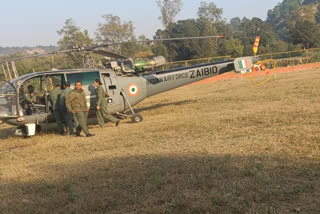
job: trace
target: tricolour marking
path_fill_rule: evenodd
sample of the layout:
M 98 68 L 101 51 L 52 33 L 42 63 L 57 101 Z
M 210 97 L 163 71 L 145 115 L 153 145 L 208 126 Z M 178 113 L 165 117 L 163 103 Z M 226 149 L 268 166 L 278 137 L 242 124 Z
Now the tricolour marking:
M 244 69 L 248 67 L 249 66 L 249 62 L 248 59 L 244 59 L 240 61 L 239 60 L 239 65 L 240 69 Z
M 135 84 L 130 84 L 128 87 L 128 94 L 131 96 L 137 96 L 139 92 L 139 87 Z

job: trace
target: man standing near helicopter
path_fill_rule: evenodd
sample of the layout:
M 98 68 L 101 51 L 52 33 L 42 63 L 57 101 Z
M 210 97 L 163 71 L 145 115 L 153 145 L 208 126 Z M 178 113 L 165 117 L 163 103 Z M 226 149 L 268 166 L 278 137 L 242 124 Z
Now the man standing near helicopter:
M 49 91 L 49 96 L 51 101 L 53 113 L 54 116 L 57 124 L 57 128 L 60 135 L 64 135 L 64 131 L 62 121 L 62 115 L 60 109 L 60 103 L 61 85 L 59 84 L 57 84 L 53 90 Z
M 25 107 L 27 115 L 31 115 L 32 113 L 32 104 L 36 104 L 37 102 L 37 93 L 36 93 L 33 85 L 28 85 L 27 87 L 28 91 L 29 92 L 25 93 Z
M 106 94 L 104 90 L 101 86 L 102 84 L 100 80 L 98 79 L 96 79 L 93 83 L 96 88 L 97 100 L 97 116 L 98 122 L 101 128 L 105 127 L 104 126 L 104 119 L 107 119 L 117 124 L 115 125 L 118 126 L 120 122 L 120 120 L 114 117 L 108 112 L 107 107 L 107 102 L 105 98 L 106 96 Z
M 82 82 L 80 81 L 76 81 L 75 85 L 75 89 L 67 96 L 66 100 L 66 104 L 68 111 L 72 112 L 73 116 L 74 114 L 74 119 L 76 131 L 76 136 L 81 136 L 80 134 L 82 130 L 83 130 L 86 135 L 86 137 L 91 137 L 95 135 L 89 133 L 88 126 L 87 127 L 88 112 L 88 108 L 86 99 L 86 95 L 83 89 L 82 88 Z
M 73 125 L 72 117 L 73 117 L 71 112 L 69 112 L 66 106 L 66 97 L 70 94 L 72 90 L 70 88 L 70 82 L 65 82 L 64 87 L 66 88 L 61 92 L 60 97 L 60 109 L 67 128 L 68 128 L 69 134 L 72 135 L 74 134 Z

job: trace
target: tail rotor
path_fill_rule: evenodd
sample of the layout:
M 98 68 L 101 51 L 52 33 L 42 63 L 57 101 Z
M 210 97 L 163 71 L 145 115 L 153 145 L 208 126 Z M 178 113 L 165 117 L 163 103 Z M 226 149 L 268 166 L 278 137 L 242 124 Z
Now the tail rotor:
M 275 71 L 276 65 L 276 64 L 275 60 L 271 59 L 263 60 L 264 61 L 259 60 L 258 56 L 257 55 L 259 48 L 260 41 L 260 37 L 258 36 L 257 36 L 254 43 L 253 50 L 254 55 L 255 56 L 238 58 L 234 60 L 235 70 L 238 73 L 246 73 L 248 77 L 252 82 L 254 84 L 257 86 L 263 85 L 271 79 Z M 257 76 L 267 76 L 261 81 L 257 81 Z

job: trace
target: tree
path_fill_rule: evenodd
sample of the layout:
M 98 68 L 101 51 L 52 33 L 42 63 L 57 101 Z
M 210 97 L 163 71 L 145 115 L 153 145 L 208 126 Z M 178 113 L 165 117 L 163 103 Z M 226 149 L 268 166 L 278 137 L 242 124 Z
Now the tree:
M 302 44 L 304 48 L 308 49 L 309 48 L 313 48 L 318 46 L 319 44 L 318 38 L 320 37 L 320 33 L 318 28 L 316 24 L 310 21 L 305 20 L 303 21 L 298 21 L 296 24 L 290 31 L 289 37 L 293 44 Z
M 126 41 L 130 41 L 134 40 L 135 36 L 134 35 L 134 27 L 132 22 L 131 21 L 125 22 L 127 21 L 121 21 L 120 17 L 116 16 L 114 16 L 111 14 L 106 14 L 101 17 L 103 18 L 105 22 L 103 23 L 99 23 L 98 28 L 95 34 L 98 41 L 106 43 L 111 43 L 115 44 L 120 43 Z M 121 45 L 117 45 L 113 47 L 121 53 Z
M 158 44 L 153 50 L 158 53 L 161 53 L 165 55 L 169 52 L 169 60 L 172 61 L 191 59 L 197 58 L 210 57 L 217 55 L 218 51 L 218 44 L 216 39 L 204 39 L 200 40 L 192 40 L 180 41 L 164 42 L 162 45 Z M 162 38 L 164 32 L 168 32 L 172 37 L 189 37 L 204 36 L 217 35 L 217 31 L 216 27 L 212 25 L 209 21 L 201 19 L 188 19 L 186 20 L 180 20 L 172 25 L 168 31 L 158 30 L 156 34 L 155 38 Z
M 171 24 L 173 23 L 175 18 L 181 10 L 181 9 L 183 5 L 181 0 L 157 0 L 156 2 L 161 11 L 161 15 L 159 18 L 164 26 L 166 30 L 168 30 L 170 25 Z
M 290 23 L 298 17 L 290 17 L 294 11 L 298 10 L 301 6 L 301 1 L 299 0 L 283 0 L 283 2 L 278 4 L 273 10 L 269 10 L 268 13 L 267 18 L 267 22 L 271 24 L 273 28 L 276 33 L 282 40 L 287 41 L 288 41 L 288 36 Z
M 232 38 L 225 41 L 225 53 L 226 55 L 230 55 L 234 58 L 238 57 L 243 56 L 243 54 L 244 46 L 242 45 L 240 40 Z
M 317 11 L 315 15 L 315 19 L 317 24 L 320 24 L 320 4 L 317 8 Z
M 132 57 L 140 58 L 149 57 L 153 55 L 150 45 L 149 46 L 148 42 L 143 43 L 137 42 L 136 41 L 148 41 L 148 40 L 145 35 L 140 35 L 138 38 L 138 40 L 134 37 L 130 38 L 133 43 L 126 43 L 121 45 L 121 54 L 125 56 Z
M 73 47 L 77 46 L 87 46 L 91 44 L 92 43 L 92 39 L 90 38 L 87 30 L 81 31 L 79 27 L 76 26 L 72 19 L 67 19 L 65 22 L 65 26 L 61 29 L 56 32 L 62 37 L 58 42 L 59 48 L 62 50 L 75 48 Z
M 72 49 L 76 47 L 90 46 L 88 45 L 92 44 L 92 41 L 94 41 L 90 38 L 87 29 L 82 32 L 80 28 L 76 26 L 72 19 L 67 19 L 65 22 L 65 26 L 61 29 L 56 32 L 63 37 L 58 41 L 58 45 L 60 49 L 61 50 Z M 60 62 L 60 67 L 65 69 L 70 68 L 83 67 L 84 63 L 84 57 L 79 53 L 67 53 L 68 59 L 64 60 Z
M 314 4 L 319 4 L 320 2 L 319 0 L 301 0 L 299 1 L 303 3 L 303 5 Z
M 232 18 L 230 21 L 230 24 L 233 30 L 235 31 L 239 31 L 241 27 L 241 19 L 238 17 L 234 17 L 236 18 Z
M 239 39 L 244 47 L 244 55 L 252 55 L 252 49 L 254 41 L 256 36 L 260 36 L 261 38 L 259 48 L 259 53 L 264 53 L 287 50 L 283 42 L 281 42 L 270 24 L 255 17 L 251 19 L 244 18 L 241 22 L 240 28 L 233 33 L 232 38 Z
M 169 55 L 168 50 L 166 46 L 162 43 L 158 43 L 156 44 L 152 47 L 152 51 L 155 56 L 163 56 L 167 61 L 169 57 Z
M 223 8 L 218 8 L 213 2 L 209 3 L 205 2 L 201 2 L 198 11 L 198 16 L 200 19 L 204 19 L 209 21 L 212 23 L 214 23 L 222 21 Z

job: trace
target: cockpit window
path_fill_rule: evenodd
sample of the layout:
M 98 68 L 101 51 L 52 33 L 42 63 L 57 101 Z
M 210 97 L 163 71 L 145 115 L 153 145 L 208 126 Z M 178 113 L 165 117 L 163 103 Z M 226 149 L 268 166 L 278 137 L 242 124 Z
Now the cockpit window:
M 25 81 L 22 86 L 24 90 L 21 91 L 21 93 L 24 93 L 26 95 L 28 102 L 31 102 L 30 99 L 36 104 L 40 104 L 44 105 L 45 86 L 46 86 L 45 76 L 39 76 L 32 78 Z
M 29 88 L 27 87 L 31 85 L 33 86 L 35 91 L 40 91 L 44 90 L 43 77 L 41 76 L 37 76 L 39 77 L 35 77 L 27 80 L 23 83 L 23 87 L 26 89 Z
M 5 119 L 9 117 L 14 117 L 18 116 L 17 107 L 17 96 L 15 88 L 11 85 L 10 84 L 3 81 L 0 81 L 0 119 Z
M 67 74 L 67 80 L 72 84 L 70 85 L 74 85 L 76 81 L 82 81 L 82 84 L 85 85 L 92 85 L 95 79 L 100 79 L 100 77 L 99 72 L 85 72 L 81 73 L 77 73 Z

